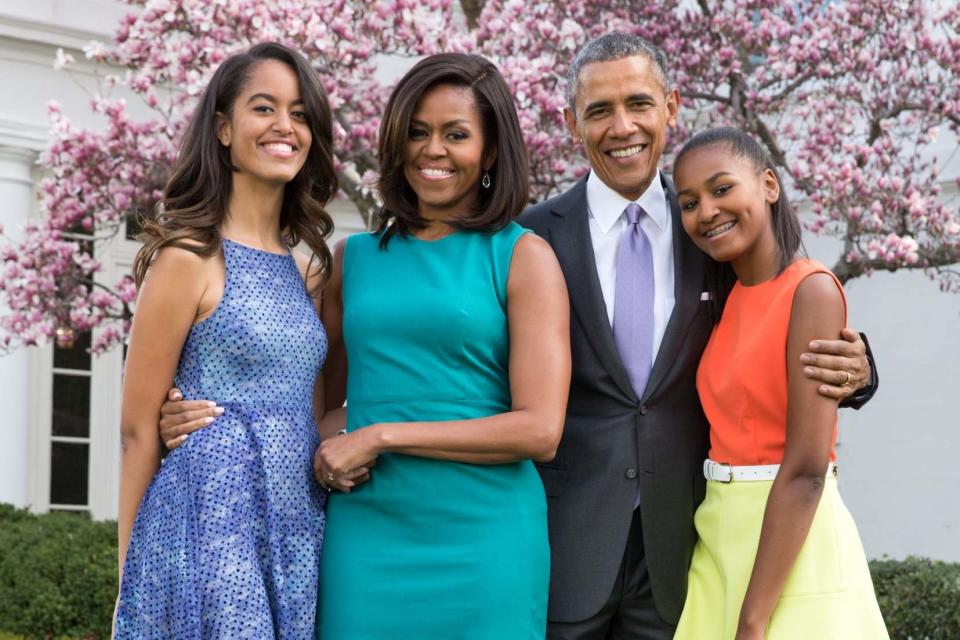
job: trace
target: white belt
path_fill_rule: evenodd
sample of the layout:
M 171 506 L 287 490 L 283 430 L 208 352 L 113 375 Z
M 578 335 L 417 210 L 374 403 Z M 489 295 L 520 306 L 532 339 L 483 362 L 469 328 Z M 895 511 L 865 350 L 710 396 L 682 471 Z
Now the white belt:
M 703 470 L 704 476 L 707 480 L 724 483 L 747 481 L 769 481 L 775 478 L 780 467 L 780 464 L 768 465 L 742 466 L 732 466 L 726 463 L 721 463 L 708 459 L 704 461 Z M 825 477 L 837 476 L 839 468 L 833 463 L 829 463 Z

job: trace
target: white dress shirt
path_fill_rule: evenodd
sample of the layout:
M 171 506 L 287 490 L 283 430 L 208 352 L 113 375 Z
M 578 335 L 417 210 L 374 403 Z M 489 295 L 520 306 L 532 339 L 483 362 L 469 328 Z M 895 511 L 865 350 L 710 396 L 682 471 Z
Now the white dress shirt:
M 635 201 L 648 214 L 641 218 L 640 227 L 650 240 L 654 270 L 655 299 L 654 304 L 653 354 L 657 354 L 675 303 L 675 279 L 670 208 L 658 173 L 646 191 Z M 627 222 L 624 210 L 630 202 L 605 184 L 591 171 L 586 184 L 586 194 L 589 213 L 589 227 L 599 279 L 609 322 L 613 326 L 616 283 L 616 262 L 618 246 Z

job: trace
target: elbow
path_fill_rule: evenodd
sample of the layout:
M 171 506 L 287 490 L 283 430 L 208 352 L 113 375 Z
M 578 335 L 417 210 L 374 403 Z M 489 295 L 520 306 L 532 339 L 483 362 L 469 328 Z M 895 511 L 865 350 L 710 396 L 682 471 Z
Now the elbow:
M 130 422 L 122 421 L 120 431 L 121 451 L 126 452 L 132 449 L 137 450 L 150 449 L 159 451 L 159 431 L 156 426 L 146 426 Z
M 563 426 L 563 416 L 549 418 L 543 421 L 535 439 L 532 443 L 531 451 L 529 457 L 536 462 L 548 462 L 554 459 L 557 453 L 562 434 Z
M 788 481 L 788 485 L 793 493 L 801 499 L 807 501 L 818 502 L 822 494 L 825 485 L 826 477 L 826 471 L 825 469 L 818 472 L 813 470 L 805 471 L 790 475 Z

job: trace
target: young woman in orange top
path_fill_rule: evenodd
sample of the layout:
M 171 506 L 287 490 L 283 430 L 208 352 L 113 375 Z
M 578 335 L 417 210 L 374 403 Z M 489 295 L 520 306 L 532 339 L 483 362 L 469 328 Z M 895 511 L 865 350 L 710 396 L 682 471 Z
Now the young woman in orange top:
M 801 231 L 770 158 L 758 143 L 739 130 L 724 128 L 705 132 L 691 139 L 676 158 L 675 176 L 684 227 L 697 246 L 736 275 L 737 282 L 724 301 L 714 292 L 719 317 L 697 372 L 697 387 L 710 427 L 710 452 L 704 471 L 708 481 L 706 497 L 694 517 L 699 539 L 692 561 L 686 602 L 675 639 L 875 639 L 887 637 L 857 530 L 837 491 L 835 457 L 837 402 L 817 393 L 817 383 L 804 376 L 800 356 L 816 337 L 839 335 L 846 322 L 846 302 L 840 282 L 822 265 L 799 255 Z

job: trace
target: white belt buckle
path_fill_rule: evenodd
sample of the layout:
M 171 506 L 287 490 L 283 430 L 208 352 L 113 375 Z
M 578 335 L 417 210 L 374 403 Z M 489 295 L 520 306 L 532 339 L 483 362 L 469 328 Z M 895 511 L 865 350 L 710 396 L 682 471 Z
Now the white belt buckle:
M 704 464 L 704 475 L 709 480 L 726 484 L 732 483 L 734 479 L 732 465 L 728 463 L 722 463 L 707 459 Z M 718 475 L 717 470 L 718 467 L 726 467 L 727 474 L 728 474 L 726 479 L 718 479 L 716 476 Z
M 734 475 L 731 463 L 715 463 L 721 467 L 726 467 L 728 475 L 728 478 L 725 480 L 719 480 L 719 482 L 726 484 L 731 484 L 734 480 Z

